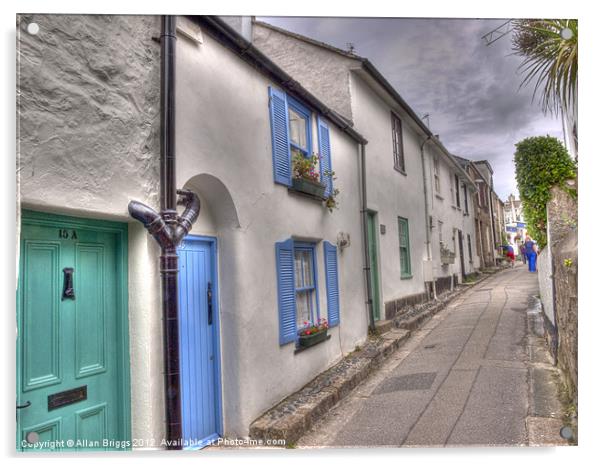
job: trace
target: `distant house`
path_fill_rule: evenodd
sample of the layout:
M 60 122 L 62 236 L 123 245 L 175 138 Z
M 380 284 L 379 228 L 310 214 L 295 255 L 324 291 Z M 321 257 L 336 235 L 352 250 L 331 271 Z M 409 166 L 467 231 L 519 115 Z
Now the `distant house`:
M 366 148 L 366 178 L 372 303 L 374 319 L 389 319 L 408 304 L 428 297 L 434 281 L 440 291 L 451 288 L 453 275 L 458 280 L 476 269 L 472 254 L 475 235 L 473 218 L 474 212 L 470 202 L 476 186 L 448 151 L 369 60 L 355 54 L 256 20 L 252 25 L 253 44 L 343 116 L 370 141 Z M 450 248 L 445 263 L 441 262 L 441 247 Z M 442 222 L 443 226 L 440 235 L 436 226 Z M 310 73 L 307 69 L 318 69 L 320 73 Z
M 476 220 L 480 246 L 480 250 L 482 255 L 482 267 L 491 267 L 495 265 L 496 252 L 495 235 L 492 201 L 493 181 L 493 170 L 487 161 L 475 161 L 470 164 L 475 168 L 471 172 L 478 187 L 477 206 L 477 211 Z
M 510 242 L 516 246 L 525 239 L 527 226 L 523 213 L 521 200 L 516 198 L 514 194 L 510 194 L 508 198 L 504 203 L 504 216 L 505 230 L 510 239 Z

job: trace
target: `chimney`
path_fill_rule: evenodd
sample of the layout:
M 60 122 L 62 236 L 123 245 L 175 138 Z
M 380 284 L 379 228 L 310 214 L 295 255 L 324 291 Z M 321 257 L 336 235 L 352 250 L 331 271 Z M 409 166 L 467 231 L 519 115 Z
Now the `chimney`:
M 245 39 L 251 43 L 253 39 L 252 28 L 252 16 L 219 16 L 219 18 L 225 22 L 237 32 Z

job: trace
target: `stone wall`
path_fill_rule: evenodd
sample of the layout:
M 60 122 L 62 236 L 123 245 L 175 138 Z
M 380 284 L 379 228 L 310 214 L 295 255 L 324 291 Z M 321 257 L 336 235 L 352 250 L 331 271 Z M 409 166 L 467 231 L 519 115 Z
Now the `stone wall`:
M 20 200 L 23 207 L 82 216 L 128 220 L 127 204 L 132 198 L 156 207 L 158 201 L 159 163 L 159 140 L 160 46 L 151 39 L 160 34 L 159 16 L 59 15 L 26 14 L 18 16 L 17 47 L 17 163 L 20 187 Z M 39 25 L 39 32 L 35 35 L 27 34 L 26 27 L 33 22 Z
M 577 210 L 577 200 L 561 188 L 555 187 L 552 190 L 552 197 L 547 206 L 549 247 L 552 257 L 552 265 L 555 296 L 556 320 L 558 339 L 557 360 L 570 396 L 577 398 L 578 355 L 577 346 L 577 331 L 578 299 L 577 295 L 578 259 Z M 570 187 L 575 188 L 574 182 L 568 182 Z

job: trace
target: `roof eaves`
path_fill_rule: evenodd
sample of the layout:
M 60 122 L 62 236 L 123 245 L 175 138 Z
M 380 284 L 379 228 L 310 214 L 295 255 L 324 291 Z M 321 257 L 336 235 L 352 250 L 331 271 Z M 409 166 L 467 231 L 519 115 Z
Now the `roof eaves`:
M 268 75 L 283 87 L 300 97 L 317 110 L 343 131 L 360 144 L 365 144 L 369 142 L 359 133 L 353 129 L 352 123 L 322 102 L 264 54 L 229 25 L 217 16 L 191 16 L 192 20 L 213 30 L 216 40 L 237 53 L 241 59 L 250 62 L 262 72 Z

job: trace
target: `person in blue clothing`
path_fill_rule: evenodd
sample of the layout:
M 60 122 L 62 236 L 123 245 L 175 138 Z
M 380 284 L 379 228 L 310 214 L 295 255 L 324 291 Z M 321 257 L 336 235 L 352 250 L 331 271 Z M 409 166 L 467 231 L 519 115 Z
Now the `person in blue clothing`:
M 524 244 L 525 248 L 525 252 L 529 266 L 529 272 L 536 272 L 537 250 L 537 246 L 528 235 Z

